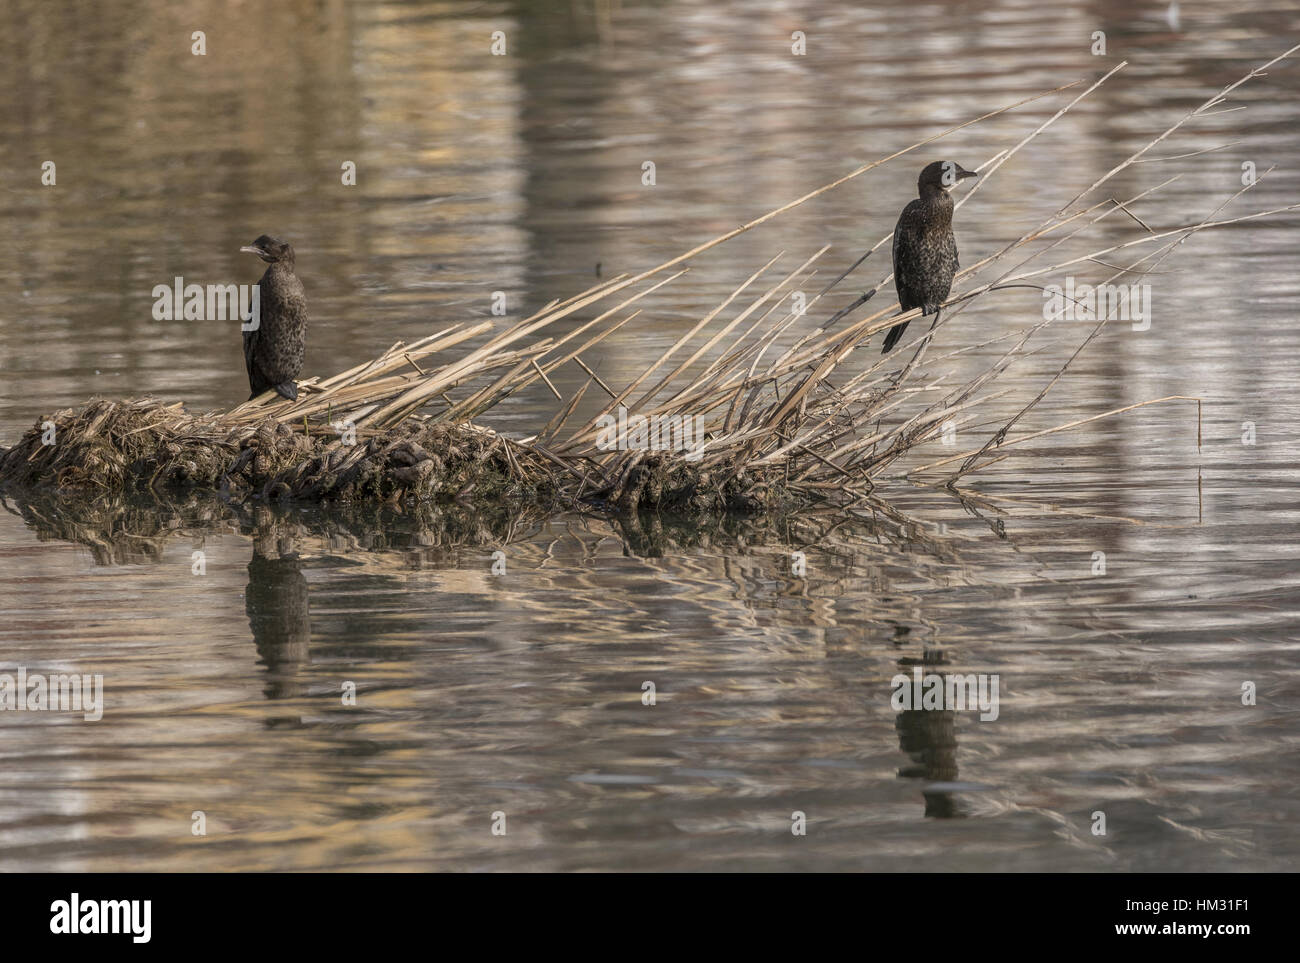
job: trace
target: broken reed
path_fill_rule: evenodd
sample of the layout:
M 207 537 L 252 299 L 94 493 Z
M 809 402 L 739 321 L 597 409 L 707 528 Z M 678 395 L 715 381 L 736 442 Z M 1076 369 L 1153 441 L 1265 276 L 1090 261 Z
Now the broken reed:
M 1007 367 L 1035 355 L 1028 342 L 1052 321 L 1042 320 L 1010 334 L 927 358 L 933 334 L 981 297 L 1078 265 L 1096 263 L 1115 271 L 1107 280 L 1149 273 L 1189 236 L 1200 231 L 1294 210 L 1298 205 L 1215 220 L 1236 193 L 1200 220 L 1156 232 L 1132 210 L 1177 177 L 1121 201 L 1101 191 L 1117 174 L 1136 164 L 1178 159 L 1143 156 L 1190 121 L 1216 111 L 1232 91 L 1300 48 L 1299 44 L 1206 100 L 1020 237 L 960 272 L 942 320 L 888 356 L 858 351 L 872 336 L 914 314 L 893 303 L 840 326 L 817 327 L 790 341 L 792 330 L 848 272 L 796 311 L 790 295 L 811 278 L 826 246 L 784 273 L 774 271 L 779 254 L 739 284 L 629 384 L 611 388 L 582 356 L 636 318 L 640 301 L 685 274 L 684 262 L 885 163 L 970 125 L 1076 86 L 1078 82 L 1008 105 L 893 153 L 638 275 L 612 278 L 493 334 L 491 322 L 454 324 L 413 344 L 396 344 L 378 358 L 323 380 L 304 380 L 296 402 L 269 393 L 226 412 L 197 417 L 149 402 L 101 403 L 54 417 L 65 447 L 34 445 L 33 433 L 0 457 L 0 479 L 112 487 L 138 479 L 143 466 L 158 479 L 301 497 L 483 496 L 525 492 L 568 500 L 599 499 L 626 508 L 770 508 L 801 498 L 862 498 L 901 457 L 938 438 L 944 422 L 968 425 L 993 401 L 1010 393 L 995 384 Z M 1150 404 L 1189 399 L 1179 395 L 1139 402 L 1013 438 L 1010 431 L 1042 400 L 1107 322 L 1102 319 L 1034 396 L 975 449 L 900 471 L 946 483 L 1007 457 L 1007 448 Z M 608 420 L 621 410 L 634 416 L 694 419 L 704 425 L 706 444 L 692 453 L 608 445 Z M 541 379 L 560 402 L 553 418 L 530 438 L 510 439 L 472 423 L 505 398 Z M 1119 213 L 1136 233 L 1132 239 L 1045 266 L 1045 255 Z M 1015 143 L 976 168 L 984 175 L 957 205 L 965 204 L 1003 164 L 1124 67 L 1121 62 Z M 938 364 L 998 343 L 1006 348 L 972 378 L 952 386 Z M 566 400 L 549 377 L 569 363 L 581 368 L 588 380 Z M 590 309 L 596 314 L 559 337 L 544 336 L 557 322 Z M 435 365 L 432 357 L 486 335 L 487 339 L 455 360 Z M 596 413 L 576 424 L 573 416 L 587 395 L 604 397 Z M 103 430 L 122 455 L 111 469 L 95 434 Z M 1131 251 L 1138 257 L 1119 267 L 1104 259 Z M 855 268 L 891 239 L 888 234 L 867 250 Z M 887 274 L 871 287 L 864 303 L 891 279 Z

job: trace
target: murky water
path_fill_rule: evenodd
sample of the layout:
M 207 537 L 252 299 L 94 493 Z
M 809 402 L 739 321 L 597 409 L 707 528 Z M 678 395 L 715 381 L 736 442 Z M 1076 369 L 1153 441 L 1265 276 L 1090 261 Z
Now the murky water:
M 83 518 L 38 502 L 0 515 L 0 671 L 103 673 L 104 718 L 34 711 L 1 714 L 0 869 L 883 869 L 1278 870 L 1295 866 L 1300 518 L 1296 213 L 1194 235 L 1152 275 L 1152 326 L 1108 330 L 1023 424 L 1027 431 L 1168 394 L 1204 398 L 1201 450 L 1193 404 L 1152 406 L 1026 446 L 954 495 L 894 481 L 853 514 L 696 527 L 672 521 L 472 516 L 458 508 L 337 514 L 192 501 L 174 505 L 99 504 Z M 970 264 L 1022 234 L 1211 94 L 1289 47 L 1300 32 L 1300 3 L 1183 4 L 1174 30 L 1163 3 L 743 3 L 227 4 L 217 11 L 130 0 L 109 4 L 10 3 L 0 31 L 0 444 L 48 412 L 94 395 L 156 395 L 200 409 L 233 405 L 247 392 L 237 331 L 211 324 L 153 321 L 151 289 L 179 275 L 201 283 L 253 283 L 260 272 L 237 248 L 265 231 L 292 239 L 313 315 L 306 370 L 324 374 L 453 321 L 488 318 L 497 291 L 517 318 L 612 274 L 644 269 L 927 134 L 1126 60 L 1131 64 L 1004 166 L 957 215 L 963 261 Z M 923 161 L 946 154 L 971 167 L 1018 142 L 1073 94 L 1036 102 L 896 161 L 715 250 L 645 303 L 640 319 L 588 358 L 608 381 L 625 381 L 772 255 L 785 250 L 789 269 L 827 242 L 826 277 L 890 230 Z M 1272 172 L 1218 217 L 1300 201 L 1300 61 L 1280 64 L 1233 95 L 1250 109 L 1198 119 L 1108 186 L 1121 199 L 1181 176 L 1133 209 L 1155 231 L 1203 220 L 1240 187 L 1243 161 Z M 913 670 L 999 676 L 999 712 L 895 710 L 889 680 Z M 1042 315 L 1037 293 L 1018 289 L 976 301 L 938 340 L 948 350 L 1017 330 Z M 1087 331 L 1077 324 L 1000 383 L 1015 390 L 986 420 L 1028 401 Z M 494 427 L 534 431 L 554 410 L 541 385 L 491 414 Z M 1134 222 L 1116 217 L 1058 258 L 1136 237 Z M 847 284 L 841 300 L 887 273 L 883 252 Z M 507 56 L 490 55 L 492 31 L 506 32 Z M 206 31 L 207 56 L 191 55 L 192 31 Z M 44 161 L 56 162 L 57 186 L 40 186 Z M 344 161 L 357 164 L 356 187 L 339 182 Z M 556 383 L 566 392 L 586 379 L 576 368 Z M 807 836 L 791 835 L 793 812 L 806 813 Z

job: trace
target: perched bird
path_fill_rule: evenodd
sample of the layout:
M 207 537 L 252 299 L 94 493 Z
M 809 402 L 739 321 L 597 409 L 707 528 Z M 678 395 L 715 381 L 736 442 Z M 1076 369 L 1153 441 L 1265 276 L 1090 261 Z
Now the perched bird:
M 934 161 L 922 170 L 918 180 L 918 197 L 906 205 L 898 220 L 893 237 L 893 259 L 895 285 L 903 311 L 920 307 L 923 317 L 933 314 L 937 323 L 940 309 L 950 293 L 952 282 L 959 263 L 952 221 L 954 205 L 948 192 L 961 180 L 979 175 L 951 161 Z M 890 328 L 885 338 L 882 353 L 888 353 L 902 336 L 909 322 L 905 321 Z
M 256 328 L 243 332 L 244 353 L 251 391 L 250 400 L 272 388 L 285 398 L 296 401 L 297 387 L 295 380 L 301 371 L 304 354 L 307 319 L 306 297 L 302 284 L 294 273 L 295 255 L 291 244 L 263 234 L 251 245 L 241 247 L 239 251 L 256 255 L 269 265 L 259 282 L 259 322 Z

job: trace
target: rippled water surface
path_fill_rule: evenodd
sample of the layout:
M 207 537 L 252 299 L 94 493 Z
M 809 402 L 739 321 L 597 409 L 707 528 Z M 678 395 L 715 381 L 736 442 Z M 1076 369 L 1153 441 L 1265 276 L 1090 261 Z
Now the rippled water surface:
M 0 712 L 0 870 L 584 869 L 1277 870 L 1295 867 L 1300 608 L 1297 211 L 1194 234 L 1151 274 L 1151 328 L 1109 327 L 1015 431 L 1025 433 L 1165 395 L 1202 398 L 1201 447 L 1194 402 L 1149 406 L 1033 442 L 952 492 L 889 478 L 853 512 L 774 520 L 512 516 L 458 506 L 353 510 L 109 501 L 76 509 L 8 498 L 0 529 L 0 671 L 103 673 L 105 713 L 97 723 L 69 713 Z M 1300 5 L 1183 3 L 1174 25 L 1163 3 L 501 3 L 17 3 L 0 15 L 0 445 L 48 414 L 92 396 L 156 395 L 200 410 L 235 405 L 247 392 L 237 331 L 214 323 L 153 321 L 151 289 L 172 279 L 251 284 L 260 271 L 237 249 L 265 231 L 292 239 L 312 309 L 307 371 L 327 374 L 455 321 L 490 319 L 494 291 L 517 319 L 612 274 L 643 270 L 929 134 L 1046 90 L 1130 63 L 987 179 L 956 216 L 965 265 L 1027 232 L 1176 120 L 1300 38 Z M 854 180 L 693 261 L 691 272 L 643 302 L 639 317 L 586 358 L 608 381 L 625 383 L 771 256 L 790 270 L 829 242 L 816 281 L 831 278 L 890 230 L 923 161 L 948 155 L 970 168 L 1013 146 L 1077 94 L 1080 86 L 978 124 Z M 1120 200 L 1178 178 L 1060 249 L 1059 261 L 1161 230 L 1300 203 L 1300 61 L 1284 61 L 1196 120 L 1105 186 Z M 1088 332 L 1061 325 L 998 382 L 1012 391 L 958 431 L 958 449 L 974 445 L 1038 392 Z M 894 709 L 890 678 L 913 670 L 999 676 L 999 714 Z M 1042 318 L 1039 293 L 1017 288 L 979 299 L 940 332 L 934 351 L 978 344 Z M 535 432 L 555 409 L 539 384 L 490 413 L 494 428 Z M 888 273 L 886 247 L 835 295 L 834 307 Z M 989 345 L 952 360 L 956 378 L 1003 350 Z M 1267 176 L 1236 201 L 1245 161 Z M 587 379 L 576 367 L 555 382 L 567 394 Z M 192 31 L 206 31 L 207 56 L 190 54 Z M 343 161 L 357 164 L 356 187 L 339 183 Z M 492 31 L 506 33 L 507 55 L 490 55 Z M 44 161 L 56 162 L 57 186 L 40 186 Z M 792 812 L 806 814 L 807 836 L 791 835 Z M 1101 280 L 1113 254 L 1078 274 Z

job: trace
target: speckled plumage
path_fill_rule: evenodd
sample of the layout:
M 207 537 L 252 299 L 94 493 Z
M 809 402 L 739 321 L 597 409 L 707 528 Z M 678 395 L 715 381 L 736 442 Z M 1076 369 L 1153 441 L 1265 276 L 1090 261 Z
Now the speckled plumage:
M 952 226 L 953 202 L 947 189 L 963 178 L 976 175 L 951 162 L 937 161 L 926 166 L 918 179 L 918 197 L 905 207 L 896 225 L 893 240 L 894 279 L 901 307 L 904 311 L 920 307 L 923 316 L 936 315 L 949 295 L 955 273 L 959 266 L 957 247 Z M 885 339 L 882 353 L 888 353 L 902 336 L 909 321 L 890 327 Z M 946 170 L 951 183 L 944 184 Z
M 256 254 L 270 264 L 259 282 L 260 322 L 258 329 L 243 332 L 244 353 L 251 391 L 250 399 L 270 389 L 291 400 L 297 397 L 296 379 L 301 371 L 305 350 L 307 311 L 304 288 L 294 272 L 295 257 L 292 245 L 264 234 L 242 251 Z

